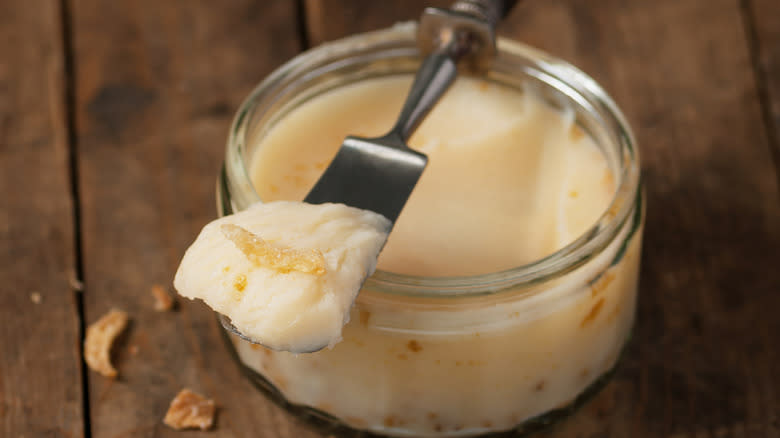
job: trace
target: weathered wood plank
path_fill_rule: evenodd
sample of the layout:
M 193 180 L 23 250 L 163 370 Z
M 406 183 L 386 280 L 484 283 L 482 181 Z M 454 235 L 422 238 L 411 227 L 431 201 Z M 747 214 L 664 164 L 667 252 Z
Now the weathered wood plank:
M 340 38 L 354 33 L 370 31 L 390 26 L 396 23 L 418 19 L 423 9 L 428 6 L 441 7 L 448 7 L 453 1 L 445 0 L 431 0 L 427 1 L 411 0 L 397 0 L 390 2 L 381 2 L 346 0 L 305 0 L 306 25 L 310 44 L 315 46 L 323 42 Z
M 166 428 L 161 421 L 172 397 L 184 386 L 214 398 L 220 406 L 215 431 L 209 436 L 222 437 L 237 436 L 298 437 L 308 433 L 267 400 L 243 377 L 229 356 L 213 314 L 201 303 L 182 302 L 174 313 L 155 313 L 150 288 L 155 283 L 169 285 L 184 251 L 207 221 L 215 217 L 215 180 L 223 156 L 229 123 L 242 98 L 272 69 L 299 51 L 293 2 L 278 0 L 270 2 L 247 0 L 216 3 L 208 0 L 184 2 L 74 0 L 72 8 L 76 65 L 77 128 L 83 215 L 86 317 L 89 323 L 114 306 L 128 311 L 133 323 L 118 345 L 115 360 L 120 376 L 115 382 L 90 372 L 89 382 L 92 437 L 195 436 Z
M 75 269 L 73 213 L 69 179 L 67 123 L 66 119 L 64 53 L 58 1 L 3 2 L 0 15 L 0 170 L 0 326 L 0 437 L 37 436 L 84 436 L 81 366 L 79 348 L 79 319 L 76 296 L 69 283 Z
M 725 0 L 702 2 L 692 0 L 655 2 L 621 1 L 592 2 L 570 0 L 547 2 L 529 2 L 516 12 L 505 33 L 570 60 L 597 78 L 621 105 L 632 123 L 641 146 L 648 204 L 638 326 L 625 362 L 612 387 L 568 427 L 566 436 L 576 436 L 575 431 L 607 432 L 609 436 L 737 436 L 741 429 L 748 436 L 776 436 L 779 432 L 775 415 L 778 399 L 773 389 L 780 385 L 776 360 L 780 325 L 768 309 L 778 308 L 780 221 L 777 181 L 762 123 L 758 95 L 753 78 L 747 41 L 737 2 Z M 614 395 L 609 414 L 598 417 L 598 404 Z
M 641 145 L 648 203 L 639 323 L 620 372 L 608 387 L 573 417 L 550 434 L 557 437 L 780 436 L 780 427 L 777 422 L 780 324 L 771 309 L 780 308 L 780 270 L 780 211 L 777 181 L 764 128 L 739 4 L 734 0 L 624 1 L 551 0 L 523 2 L 502 27 L 502 34 L 522 40 L 573 62 L 600 81 L 626 111 Z M 334 7 L 330 1 L 308 0 L 308 28 L 314 42 L 391 24 L 401 18 L 415 17 L 421 6 L 406 4 L 365 5 L 359 0 L 334 1 L 351 19 L 343 19 L 322 6 Z M 776 10 L 775 1 L 759 2 L 758 9 Z M 776 32 L 777 13 L 763 25 Z
M 780 3 L 772 0 L 753 0 L 742 2 L 745 4 L 748 23 L 752 30 L 750 37 L 755 39 L 752 47 L 757 64 L 756 76 L 762 93 L 765 116 L 770 144 L 773 149 L 776 170 L 780 175 Z

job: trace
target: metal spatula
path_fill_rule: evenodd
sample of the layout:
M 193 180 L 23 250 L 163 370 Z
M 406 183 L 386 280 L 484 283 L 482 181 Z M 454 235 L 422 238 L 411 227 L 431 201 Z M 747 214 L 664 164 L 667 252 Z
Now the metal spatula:
M 427 164 L 427 156 L 408 147 L 406 143 L 415 130 L 456 78 L 458 64 L 466 61 L 472 70 L 486 68 L 495 51 L 495 23 L 506 14 L 513 2 L 484 0 L 457 1 L 450 10 L 427 8 L 422 15 L 419 28 L 418 41 L 424 53 L 429 53 L 421 65 L 395 126 L 384 136 L 376 138 L 347 137 L 333 160 L 303 201 L 315 204 L 330 202 L 339 203 L 376 212 L 395 222 Z
M 427 55 L 419 69 L 395 126 L 384 136 L 370 139 L 348 136 L 333 160 L 304 200 L 310 204 L 340 203 L 382 214 L 394 224 L 428 163 L 425 155 L 408 147 L 406 142 L 455 79 L 459 64 L 475 71 L 486 70 L 495 53 L 495 26 L 507 13 L 516 2 L 511 0 L 458 0 L 450 10 L 427 8 L 421 17 L 418 32 L 418 43 L 423 53 Z M 227 330 L 252 343 L 258 342 L 243 334 L 223 315 L 219 315 L 220 322 Z M 326 346 L 309 351 L 294 351 L 294 353 L 314 352 Z

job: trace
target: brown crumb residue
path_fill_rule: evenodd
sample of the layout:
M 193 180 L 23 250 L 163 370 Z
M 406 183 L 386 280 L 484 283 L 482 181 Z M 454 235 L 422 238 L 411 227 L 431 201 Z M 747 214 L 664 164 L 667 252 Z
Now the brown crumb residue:
M 87 328 L 84 344 L 84 357 L 85 361 L 90 368 L 104 376 L 113 378 L 117 376 L 117 372 L 110 361 L 110 353 L 113 343 L 116 338 L 124 329 L 128 322 L 128 316 L 124 311 L 113 309 L 106 314 Z
M 485 420 L 480 424 L 485 428 L 491 428 L 493 425 L 491 421 L 489 420 Z
M 136 345 L 132 345 L 128 348 L 128 352 L 132 355 L 135 356 L 137 355 L 139 351 L 139 347 Z
M 324 162 L 318 162 L 314 164 L 315 169 L 320 170 L 324 170 L 328 165 L 328 163 Z
M 588 378 L 590 374 L 590 370 L 586 367 L 582 369 L 579 374 L 582 379 L 584 379 Z
M 32 292 L 30 295 L 30 299 L 32 303 L 36 304 L 40 304 L 42 300 L 42 297 L 40 293 L 38 292 Z
M 545 380 L 541 380 L 534 386 L 534 390 L 537 392 L 539 392 L 543 391 L 546 385 L 546 381 Z
M 462 364 L 462 362 L 460 361 L 456 361 L 455 364 L 457 366 L 461 366 Z
M 212 427 L 216 410 L 216 406 L 214 401 L 185 388 L 180 391 L 172 401 L 168 410 L 163 420 L 164 424 L 176 430 L 189 429 L 197 429 L 206 430 Z
M 438 418 L 438 414 L 434 412 L 428 412 L 426 416 L 429 420 L 435 420 Z
M 621 305 L 617 304 L 607 316 L 607 321 L 609 322 L 613 322 L 620 314 L 621 309 Z
M 156 284 L 151 287 L 151 292 L 155 300 L 154 305 L 154 310 L 160 312 L 168 311 L 172 309 L 174 305 L 174 300 L 170 293 L 162 286 L 158 284 Z
M 591 296 L 594 297 L 598 295 L 605 290 L 614 279 L 615 275 L 610 272 L 606 272 L 600 277 L 591 283 Z
M 410 340 L 407 344 L 407 348 L 411 351 L 416 353 L 422 350 L 422 347 L 418 341 L 414 340 Z
M 270 357 L 274 353 L 270 349 L 259 344 L 250 343 L 250 348 L 256 351 L 262 351 L 265 355 Z
M 442 362 L 438 359 L 437 359 L 433 362 L 437 365 L 440 365 L 441 363 Z
M 275 376 L 275 379 L 273 376 L 271 380 L 274 386 L 280 390 L 285 391 L 287 388 L 287 381 L 284 377 L 280 376 Z
M 366 310 L 359 310 L 359 318 L 360 324 L 364 326 L 368 326 L 371 316 L 371 312 Z
M 603 176 L 601 181 L 603 185 L 611 190 L 613 190 L 615 185 L 614 176 L 612 172 L 608 170 L 606 170 Z
M 324 403 L 320 403 L 315 406 L 318 410 L 326 412 L 332 411 L 332 405 L 326 402 L 322 402 Z
M 272 245 L 243 227 L 233 224 L 221 224 L 220 229 L 225 238 L 229 240 L 255 265 L 270 268 L 281 273 L 287 273 L 291 271 L 296 271 L 319 276 L 325 274 L 325 261 L 322 252 L 316 249 L 296 249 Z
M 407 360 L 408 358 L 407 354 L 401 353 L 397 355 L 398 359 L 403 360 Z
M 585 137 L 585 133 L 583 129 L 577 125 L 575 124 L 576 125 L 572 125 L 569 131 L 569 136 L 572 141 L 578 141 Z
M 395 426 L 397 422 L 396 418 L 392 415 L 385 417 L 383 423 L 385 427 L 391 427 Z
M 360 428 L 367 426 L 367 424 L 365 420 L 357 417 L 347 416 L 346 418 L 345 416 L 345 421 L 350 425 L 357 427 L 362 427 Z
M 285 177 L 284 175 L 284 180 L 296 187 L 299 188 L 304 188 L 306 184 L 306 183 L 303 177 L 299 175 L 286 175 Z
M 235 277 L 233 284 L 235 289 L 240 292 L 243 292 L 247 285 L 247 280 L 246 275 L 242 274 L 240 274 Z
M 585 316 L 580 325 L 581 328 L 583 328 L 592 322 L 599 314 L 605 302 L 604 298 L 600 298 L 593 306 L 587 315 Z
M 479 86 L 479 90 L 484 93 L 485 92 L 489 89 L 490 84 L 488 81 L 484 81 L 484 80 L 480 82 Z
M 434 425 L 434 430 L 437 432 L 441 432 L 443 430 L 443 426 L 442 425 L 437 423 L 437 424 Z

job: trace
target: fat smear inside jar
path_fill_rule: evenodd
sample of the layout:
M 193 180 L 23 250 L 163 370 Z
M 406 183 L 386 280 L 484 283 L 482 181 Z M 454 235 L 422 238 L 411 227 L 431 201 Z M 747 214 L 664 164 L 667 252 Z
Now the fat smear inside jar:
M 611 244 L 583 266 L 542 287 L 541 293 L 518 298 L 508 291 L 497 297 L 451 298 L 414 298 L 362 290 L 338 345 L 312 354 L 276 353 L 233 336 L 232 341 L 242 362 L 268 380 L 292 403 L 319 409 L 356 428 L 395 435 L 448 436 L 506 430 L 530 418 L 566 405 L 614 365 L 633 322 L 640 239 L 633 239 L 618 264 L 611 264 L 627 234 L 625 226 Z M 434 277 L 482 274 L 517 267 L 555 252 L 591 227 L 608 206 L 616 188 L 606 160 L 591 138 L 574 125 L 571 112 L 555 110 L 530 89 L 521 91 L 476 79 L 460 78 L 412 137 L 410 145 L 429 155 L 429 165 L 396 224 L 379 259 L 378 269 L 396 273 Z M 367 80 L 335 89 L 311 99 L 288 113 L 260 140 L 249 169 L 255 189 L 263 200 L 301 200 L 335 154 L 345 135 L 373 136 L 383 134 L 393 123 L 412 80 L 408 75 Z
M 614 193 L 615 183 L 605 158 L 591 138 L 574 125 L 572 114 L 555 110 L 529 90 L 521 95 L 517 90 L 475 79 L 460 77 L 410 140 L 410 146 L 427 154 L 429 163 L 394 227 L 378 262 L 377 269 L 401 274 L 425 276 L 462 276 L 495 272 L 523 265 L 553 253 L 573 240 L 589 228 L 606 209 Z M 262 200 L 301 200 L 312 187 L 348 134 L 369 137 L 383 135 L 392 126 L 411 83 L 411 77 L 390 77 L 359 82 L 319 96 L 291 112 L 268 133 L 255 154 L 250 174 L 255 187 Z

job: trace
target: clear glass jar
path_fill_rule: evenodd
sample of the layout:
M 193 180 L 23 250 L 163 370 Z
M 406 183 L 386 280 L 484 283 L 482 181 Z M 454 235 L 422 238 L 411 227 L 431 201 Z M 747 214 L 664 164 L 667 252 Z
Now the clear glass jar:
M 288 410 L 340 436 L 361 431 L 390 435 L 460 436 L 508 431 L 532 431 L 567 413 L 598 389 L 614 368 L 634 323 L 643 218 L 643 207 L 638 154 L 632 133 L 616 105 L 592 79 L 571 65 L 517 42 L 499 40 L 499 54 L 486 80 L 517 88 L 532 86 L 553 106 L 573 109 L 577 125 L 593 138 L 608 161 L 618 187 L 610 206 L 585 234 L 553 254 L 528 265 L 486 275 L 429 278 L 377 271 L 365 284 L 353 308 L 341 342 L 332 349 L 298 355 L 267 350 L 226 333 L 231 349 L 251 380 Z M 413 73 L 419 64 L 414 25 L 406 24 L 382 31 L 354 36 L 310 50 L 292 59 L 264 80 L 242 105 L 231 128 L 224 169 L 218 181 L 218 208 L 220 216 L 241 210 L 260 199 L 250 183 L 247 166 L 259 141 L 278 120 L 303 102 L 335 87 L 374 77 Z

